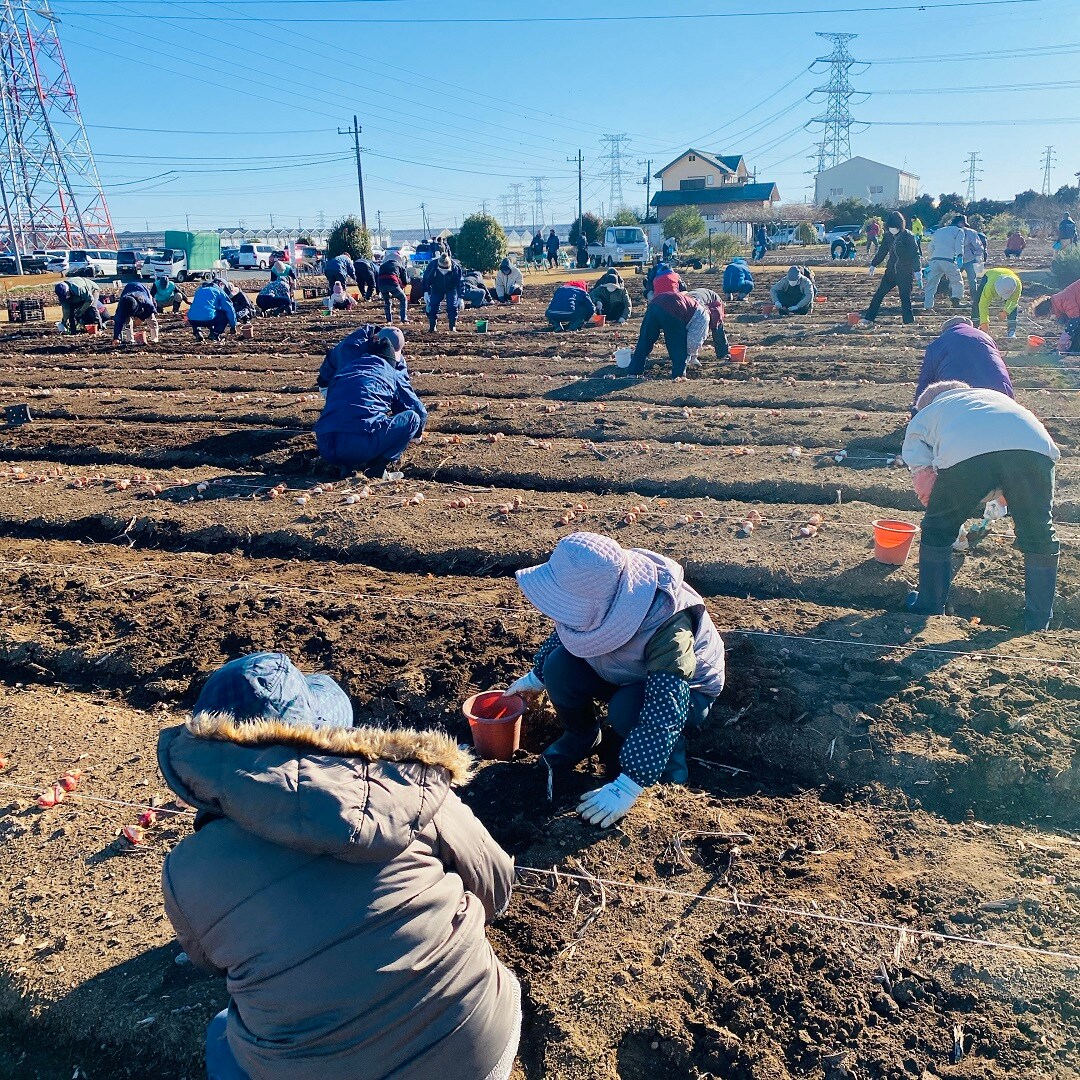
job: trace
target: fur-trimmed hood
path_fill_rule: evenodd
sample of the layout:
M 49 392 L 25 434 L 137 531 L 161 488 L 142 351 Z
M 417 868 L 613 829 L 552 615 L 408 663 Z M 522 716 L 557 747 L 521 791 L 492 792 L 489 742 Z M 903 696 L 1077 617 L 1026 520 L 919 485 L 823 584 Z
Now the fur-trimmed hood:
M 158 763 L 169 787 L 188 803 L 200 809 L 229 818 L 240 827 L 274 843 L 315 854 L 333 855 L 351 862 L 384 862 L 402 852 L 438 812 L 452 784 L 464 784 L 471 776 L 473 759 L 444 733 L 359 727 L 354 729 L 302 728 L 274 720 L 241 723 L 224 714 L 197 714 L 184 725 L 162 731 L 158 746 Z

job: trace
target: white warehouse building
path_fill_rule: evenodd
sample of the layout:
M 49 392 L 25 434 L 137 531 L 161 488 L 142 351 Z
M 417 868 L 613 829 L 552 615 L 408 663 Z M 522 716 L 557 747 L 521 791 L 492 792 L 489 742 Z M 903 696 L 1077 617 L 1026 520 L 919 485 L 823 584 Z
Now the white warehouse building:
M 845 199 L 855 198 L 867 203 L 894 206 L 913 202 L 919 195 L 919 176 L 860 156 L 858 156 L 817 174 L 815 186 L 815 203 L 820 206 L 827 200 L 834 204 Z

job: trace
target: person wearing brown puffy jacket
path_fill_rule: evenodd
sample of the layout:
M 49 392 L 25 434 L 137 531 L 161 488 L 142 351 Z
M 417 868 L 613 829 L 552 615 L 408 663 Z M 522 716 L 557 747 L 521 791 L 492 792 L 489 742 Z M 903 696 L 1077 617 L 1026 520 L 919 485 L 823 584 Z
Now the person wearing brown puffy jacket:
M 520 991 L 516 978 L 497 960 L 484 930 L 509 904 L 514 865 L 451 788 L 469 780 L 472 759 L 445 733 L 353 727 L 352 703 L 328 675 L 305 676 L 281 653 L 260 653 L 229 662 L 209 677 L 188 723 L 161 732 L 158 761 L 170 788 L 198 810 L 194 833 L 175 846 L 162 867 L 165 908 L 182 948 L 197 967 L 227 977 L 232 1004 L 209 1025 L 206 1066 L 211 1080 L 508 1080 L 520 1035 Z

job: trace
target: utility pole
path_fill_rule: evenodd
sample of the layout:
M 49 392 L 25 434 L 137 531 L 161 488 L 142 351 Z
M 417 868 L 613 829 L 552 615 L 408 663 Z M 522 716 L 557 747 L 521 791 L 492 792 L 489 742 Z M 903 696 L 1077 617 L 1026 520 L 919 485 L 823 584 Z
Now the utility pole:
M 422 202 L 420 206 L 422 214 L 422 226 L 424 233 L 424 237 L 425 239 L 429 238 L 430 234 L 427 215 L 426 212 L 426 205 Z
M 359 137 L 362 129 L 358 123 L 358 117 L 354 115 L 352 128 L 336 129 L 339 135 L 353 135 L 357 173 L 362 226 L 367 230 L 366 212 Z
M 648 222 L 650 211 L 651 199 L 652 159 L 648 159 L 644 161 L 638 160 L 638 166 L 646 165 L 646 172 L 644 178 L 637 183 L 646 185 L 646 194 L 645 211 L 643 221 Z
M 583 228 L 583 192 L 582 169 L 583 160 L 582 151 L 579 149 L 575 158 L 567 158 L 568 163 L 576 161 L 578 174 L 578 215 L 579 227 Z
M 808 123 L 822 125 L 822 136 L 818 151 L 817 170 L 818 174 L 851 158 L 850 129 L 854 122 L 850 109 L 850 102 L 857 92 L 853 90 L 849 77 L 852 68 L 860 62 L 852 58 L 847 43 L 859 35 L 843 33 L 819 33 L 815 34 L 833 42 L 834 50 L 831 55 L 816 59 L 813 64 L 829 64 L 829 80 L 826 85 L 816 88 L 811 94 L 826 94 L 825 112 Z
M 1051 195 L 1051 179 L 1053 166 L 1056 162 L 1053 144 L 1046 147 L 1043 158 L 1043 169 L 1042 194 L 1049 198 Z
M 378 235 L 381 243 L 382 232 L 381 215 L 381 210 L 377 212 L 377 223 Z
M 513 223 L 515 228 L 520 227 L 522 223 L 521 200 L 521 194 L 523 186 L 521 183 L 515 183 L 510 185 L 511 195 L 514 206 L 514 216 Z
M 487 200 L 482 200 L 482 213 L 487 217 Z
M 190 215 L 186 213 L 185 216 L 185 222 L 187 231 L 190 231 Z
M 608 148 L 609 172 L 609 207 L 613 213 L 624 204 L 622 183 L 623 163 L 627 155 L 624 148 L 630 141 L 629 135 L 623 134 L 605 134 L 600 141 Z
M 976 200 L 976 190 L 977 178 L 983 171 L 977 167 L 982 163 L 977 152 L 970 152 L 967 161 L 967 191 L 966 202 L 971 203 Z

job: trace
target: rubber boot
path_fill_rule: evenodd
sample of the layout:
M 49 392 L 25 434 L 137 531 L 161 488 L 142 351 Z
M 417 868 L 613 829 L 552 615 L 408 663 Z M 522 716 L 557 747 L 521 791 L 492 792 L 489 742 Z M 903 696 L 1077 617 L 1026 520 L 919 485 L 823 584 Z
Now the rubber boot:
M 542 755 L 551 770 L 569 770 L 591 755 L 601 743 L 601 731 L 593 707 L 568 709 L 556 707 L 556 713 L 564 729 L 564 733 L 543 751 Z
M 1053 606 L 1059 559 L 1058 555 L 1025 554 L 1025 607 L 1023 619 L 1024 632 L 1047 630 L 1053 614 Z
M 927 615 L 944 615 L 951 583 L 952 571 L 952 546 L 934 547 L 921 543 L 919 555 L 919 590 L 908 594 L 905 604 L 906 609 L 914 614 Z

